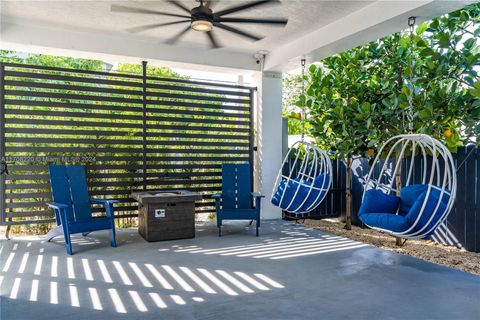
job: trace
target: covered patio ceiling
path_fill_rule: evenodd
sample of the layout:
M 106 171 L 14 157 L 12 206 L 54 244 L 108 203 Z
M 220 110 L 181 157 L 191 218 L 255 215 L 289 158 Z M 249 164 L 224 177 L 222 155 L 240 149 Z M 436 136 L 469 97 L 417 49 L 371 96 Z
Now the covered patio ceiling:
M 165 1 L 7 1 L 0 3 L 0 48 L 53 54 L 131 62 L 146 59 L 152 62 L 169 66 L 217 71 L 227 69 L 257 71 L 261 68 L 253 58 L 254 54 L 262 50 L 269 52 L 264 66 L 264 70 L 286 72 L 298 67 L 299 56 L 307 56 L 310 62 L 345 50 L 405 28 L 407 17 L 413 15 L 418 16 L 420 21 L 429 19 L 460 8 L 474 1 L 444 1 L 438 0 L 416 1 L 395 1 L 391 0 L 371 1 L 305 1 L 283 0 L 280 5 L 267 5 L 233 14 L 228 17 L 275 18 L 281 17 L 290 19 L 286 27 L 257 26 L 245 24 L 239 27 L 243 30 L 265 36 L 261 41 L 253 42 L 220 29 L 214 31 L 223 47 L 219 49 L 208 49 L 206 36 L 192 30 L 173 46 L 163 42 L 182 29 L 184 25 L 174 25 L 137 33 L 126 32 L 127 28 L 148 24 L 170 22 L 177 18 L 152 15 L 110 12 L 111 4 L 164 11 L 181 14 L 180 9 Z M 214 3 L 213 10 L 217 11 L 246 1 L 221 0 Z M 183 0 L 183 4 L 189 8 L 199 5 L 193 0 Z

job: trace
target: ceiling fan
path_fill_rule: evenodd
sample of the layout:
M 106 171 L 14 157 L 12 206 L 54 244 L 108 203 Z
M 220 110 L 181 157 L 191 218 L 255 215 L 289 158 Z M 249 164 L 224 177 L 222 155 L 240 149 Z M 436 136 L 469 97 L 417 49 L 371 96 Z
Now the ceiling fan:
M 179 40 L 183 35 L 192 29 L 196 31 L 205 33 L 208 37 L 212 48 L 219 48 L 220 46 L 213 31 L 216 28 L 231 32 L 255 41 L 261 40 L 263 37 L 239 29 L 224 23 L 263 24 L 285 26 L 289 19 L 278 19 L 270 18 L 260 19 L 246 18 L 226 17 L 224 16 L 254 7 L 269 4 L 279 4 L 280 0 L 263 0 L 253 1 L 239 5 L 233 6 L 217 12 L 212 11 L 211 6 L 217 0 L 195 0 L 201 4 L 191 9 L 188 8 L 178 1 L 174 0 L 168 0 L 168 2 L 185 12 L 184 14 L 178 14 L 146 9 L 116 5 L 111 5 L 111 11 L 114 12 L 149 14 L 183 18 L 182 20 L 162 23 L 158 23 L 130 28 L 127 31 L 134 33 L 169 25 L 188 23 L 188 26 L 167 40 L 166 43 L 173 44 Z

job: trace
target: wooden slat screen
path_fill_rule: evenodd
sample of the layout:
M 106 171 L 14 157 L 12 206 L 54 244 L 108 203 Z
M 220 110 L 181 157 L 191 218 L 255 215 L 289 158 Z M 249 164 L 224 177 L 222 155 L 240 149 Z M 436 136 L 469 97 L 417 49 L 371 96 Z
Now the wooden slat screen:
M 221 189 L 221 164 L 250 161 L 253 147 L 252 112 L 253 88 L 222 83 L 146 76 L 146 64 L 143 74 L 125 74 L 67 69 L 4 63 L 0 65 L 0 138 L 0 155 L 7 160 L 9 174 L 0 178 L 0 198 L 1 224 L 25 224 L 52 221 L 53 213 L 43 204 L 51 198 L 47 166 L 54 163 L 85 164 L 91 196 L 117 199 L 121 201 L 116 207 L 117 217 L 136 217 L 136 204 L 129 196 L 132 190 L 153 189 L 186 189 L 204 194 L 204 199 L 196 203 L 198 213 L 214 213 L 214 203 L 208 195 Z M 97 213 L 102 208 L 94 208 Z

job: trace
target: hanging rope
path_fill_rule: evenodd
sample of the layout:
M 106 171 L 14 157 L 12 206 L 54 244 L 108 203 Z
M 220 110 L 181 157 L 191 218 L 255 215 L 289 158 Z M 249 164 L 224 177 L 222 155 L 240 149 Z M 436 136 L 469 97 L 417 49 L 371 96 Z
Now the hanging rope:
M 302 80 L 301 78 L 302 88 L 302 97 L 303 95 L 302 102 L 302 111 L 301 115 L 302 127 L 301 141 L 303 142 L 304 141 L 305 131 L 305 122 L 306 118 L 305 103 L 305 83 L 304 79 L 305 73 L 306 63 L 306 59 L 302 57 L 301 62 L 302 70 L 301 74 Z
M 409 72 L 409 95 L 407 96 L 408 102 L 407 114 L 408 126 L 408 130 L 409 134 L 413 134 L 414 124 L 413 122 L 414 118 L 413 101 L 414 87 L 413 83 L 414 79 L 413 74 L 414 65 L 414 61 L 413 57 L 414 53 L 413 43 L 414 39 L 414 29 L 416 22 L 416 17 L 408 17 L 408 23 L 410 35 L 410 45 L 411 51 L 410 49 Z

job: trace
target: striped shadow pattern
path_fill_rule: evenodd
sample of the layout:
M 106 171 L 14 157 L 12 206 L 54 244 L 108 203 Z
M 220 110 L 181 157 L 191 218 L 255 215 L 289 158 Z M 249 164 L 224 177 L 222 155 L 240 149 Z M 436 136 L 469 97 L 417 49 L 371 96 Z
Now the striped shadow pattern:
M 277 260 L 300 257 L 354 249 L 369 246 L 363 243 L 339 236 L 314 234 L 306 232 L 310 228 L 298 227 L 293 228 L 287 228 L 281 231 L 285 236 L 273 239 L 264 239 L 260 242 L 254 244 L 212 248 L 202 248 L 198 246 L 187 246 L 183 247 L 178 245 L 172 246 L 173 252 L 183 253 L 228 256 L 259 259 L 268 259 Z
M 193 267 L 125 261 L 94 259 L 78 256 L 69 257 L 46 254 L 43 247 L 26 242 L 19 242 L 7 249 L 0 247 L 0 297 L 9 299 L 37 303 L 43 303 L 95 310 L 111 310 L 120 313 L 147 312 L 160 310 L 178 306 L 212 301 L 215 297 L 250 295 L 285 288 L 282 284 L 263 273 L 249 273 L 238 270 L 227 270 L 197 266 Z

